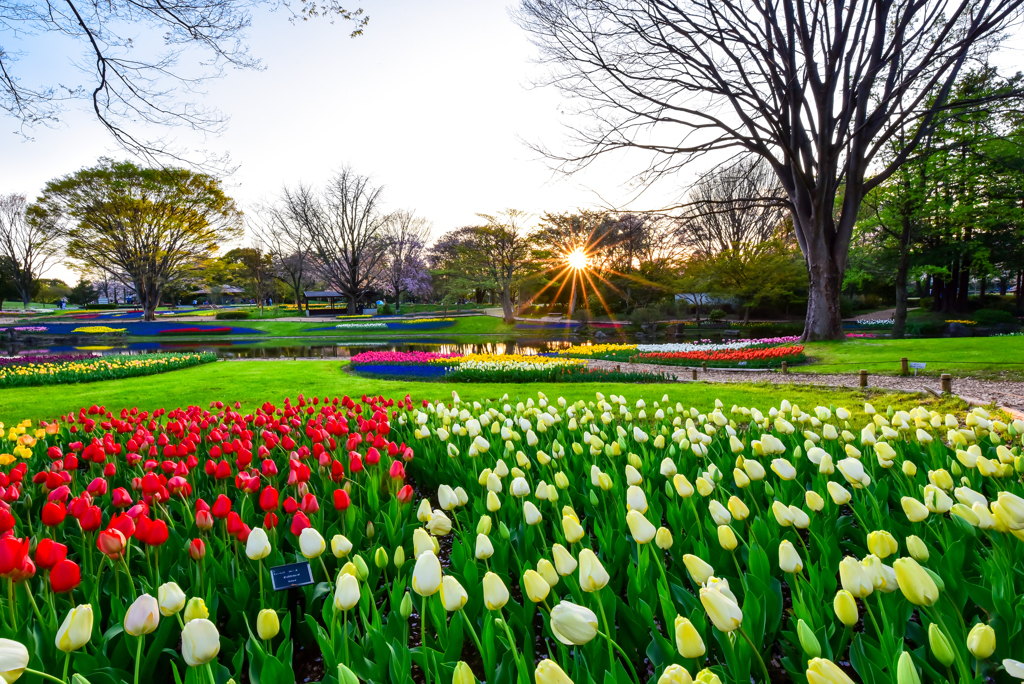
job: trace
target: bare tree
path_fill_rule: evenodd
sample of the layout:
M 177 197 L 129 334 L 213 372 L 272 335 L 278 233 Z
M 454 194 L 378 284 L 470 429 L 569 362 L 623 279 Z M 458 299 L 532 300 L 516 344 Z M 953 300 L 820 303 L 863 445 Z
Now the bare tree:
M 52 223 L 44 220 L 32 220 L 27 215 L 28 204 L 25 196 L 16 194 L 0 195 L 0 268 L 12 281 L 22 299 L 24 309 L 31 300 L 32 286 L 54 263 L 61 252 L 62 242 Z
M 311 233 L 308 229 L 313 198 L 312 191 L 301 185 L 294 191 L 285 188 L 281 199 L 273 203 L 263 203 L 254 208 L 247 218 L 254 245 L 270 255 L 272 262 L 272 272 L 275 277 L 293 290 L 295 307 L 301 311 L 301 297 L 306 285 L 311 279 L 315 267 Z
M 688 198 L 690 205 L 683 218 L 686 242 L 698 255 L 706 257 L 744 245 L 756 245 L 773 239 L 789 212 L 788 203 L 784 196 L 785 192 L 771 168 L 760 158 L 750 157 L 716 169 L 699 180 L 690 191 Z
M 19 121 L 25 137 L 34 126 L 58 124 L 68 101 L 85 100 L 99 122 L 122 148 L 151 161 L 161 156 L 181 160 L 182 151 L 163 139 L 144 139 L 132 127 L 141 125 L 178 126 L 216 134 L 227 121 L 221 113 L 189 100 L 202 93 L 203 85 L 230 69 L 263 69 L 260 61 L 249 54 L 245 40 L 251 21 L 250 11 L 259 6 L 288 7 L 288 3 L 272 0 L 68 0 L 41 3 L 30 0 L 13 0 L 0 4 L 0 26 L 18 46 L 38 35 L 60 35 L 85 54 L 79 70 L 85 77 L 78 83 L 65 81 L 27 85 L 16 68 L 25 56 L 37 58 L 40 63 L 25 70 L 33 76 L 51 71 L 45 64 L 61 57 L 51 52 L 58 43 L 51 40 L 31 50 L 0 51 L 0 108 Z M 360 10 L 347 10 L 335 1 L 303 0 L 298 12 L 292 12 L 292 20 L 324 16 L 337 17 L 354 22 L 353 37 L 360 34 L 368 19 Z
M 308 232 L 321 274 L 328 282 L 345 296 L 348 314 L 354 313 L 360 300 L 384 272 L 388 251 L 387 229 L 392 219 L 383 209 L 383 187 L 374 185 L 369 177 L 358 174 L 346 166 L 336 173 L 321 192 L 300 186 L 297 190 L 284 193 L 283 199 L 292 215 Z
M 424 270 L 423 252 L 431 231 L 431 224 L 427 219 L 417 216 L 411 210 L 400 210 L 394 213 L 386 231 L 388 246 L 384 268 L 381 280 L 385 291 L 395 296 L 396 314 L 400 307 L 401 295 L 408 291 L 410 285 L 418 281 L 417 274 Z
M 936 113 L 948 105 L 950 90 L 965 61 L 987 47 L 1020 15 L 1022 0 L 830 0 L 808 3 L 797 0 L 650 0 L 523 0 L 518 17 L 553 70 L 551 82 L 580 103 L 593 124 L 574 127 L 573 134 L 582 149 L 567 155 L 553 155 L 567 172 L 585 166 L 604 153 L 628 148 L 646 151 L 651 160 L 640 180 L 647 182 L 674 173 L 697 156 L 709 153 L 754 154 L 764 158 L 779 178 L 790 204 L 798 243 L 806 258 L 811 286 L 803 339 L 835 339 L 843 336 L 839 299 L 853 229 L 863 197 L 901 166 L 933 126 Z M 894 135 L 912 130 L 906 146 L 890 161 L 878 156 Z

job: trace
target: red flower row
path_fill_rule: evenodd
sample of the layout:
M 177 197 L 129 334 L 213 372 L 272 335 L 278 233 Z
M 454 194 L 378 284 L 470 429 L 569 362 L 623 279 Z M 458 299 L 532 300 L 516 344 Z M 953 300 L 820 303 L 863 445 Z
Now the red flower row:
M 801 345 L 758 349 L 735 349 L 711 351 L 666 352 L 656 353 L 641 353 L 636 356 L 640 360 L 678 360 L 682 359 L 706 361 L 747 361 L 781 359 L 790 356 L 794 356 L 802 353 L 805 348 Z

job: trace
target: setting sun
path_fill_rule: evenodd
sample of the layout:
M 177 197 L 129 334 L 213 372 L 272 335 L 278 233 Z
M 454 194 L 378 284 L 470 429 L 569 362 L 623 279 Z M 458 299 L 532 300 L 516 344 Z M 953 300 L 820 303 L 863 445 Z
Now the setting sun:
M 569 267 L 575 270 L 582 270 L 586 268 L 588 264 L 588 258 L 586 254 L 580 250 L 575 250 L 567 255 L 566 259 Z

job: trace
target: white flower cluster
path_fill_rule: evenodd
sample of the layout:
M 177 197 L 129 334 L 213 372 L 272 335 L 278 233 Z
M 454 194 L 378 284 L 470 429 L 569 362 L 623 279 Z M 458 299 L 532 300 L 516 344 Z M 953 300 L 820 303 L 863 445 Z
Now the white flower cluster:
M 355 329 L 359 330 L 376 329 L 387 329 L 387 324 L 380 322 L 369 322 L 365 323 L 344 323 L 333 326 L 337 329 Z
M 536 370 L 545 370 L 554 367 L 566 367 L 585 366 L 587 361 L 578 359 L 556 359 L 543 357 L 537 361 L 484 361 L 470 360 L 459 363 L 455 370 L 460 371 L 466 370 L 499 371 L 504 372 L 511 371 Z

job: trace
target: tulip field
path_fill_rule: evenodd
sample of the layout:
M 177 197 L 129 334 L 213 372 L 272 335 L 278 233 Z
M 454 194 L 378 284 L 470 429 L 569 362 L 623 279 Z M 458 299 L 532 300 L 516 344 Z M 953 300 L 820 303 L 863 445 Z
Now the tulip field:
M 88 355 L 43 355 L 0 359 L 0 388 L 52 385 L 142 376 L 190 367 L 216 361 L 216 355 L 211 352 L 191 352 L 187 353 L 164 353 L 98 356 Z
M 539 355 L 495 354 L 470 354 L 423 352 L 367 351 L 351 357 L 350 362 L 354 371 L 370 377 L 387 378 L 443 378 L 450 382 L 487 382 L 510 383 L 535 382 L 661 382 L 665 379 L 659 374 L 641 371 L 588 369 L 586 360 Z
M 464 402 L 455 394 L 444 403 L 395 397 L 301 397 L 242 414 L 239 404 L 111 412 L 97 405 L 46 421 L 0 426 L 0 672 L 4 682 L 332 683 L 689 684 L 1016 682 L 1024 679 L 1024 458 L 1020 454 L 1024 424 L 978 408 L 964 414 L 858 406 L 703 406 L 603 395 L 573 402 L 541 395 Z M 311 581 L 275 586 L 284 565 L 307 564 Z
M 782 360 L 792 365 L 806 361 L 803 345 L 794 345 L 800 338 L 796 336 L 767 338 L 730 340 L 719 342 L 704 340 L 693 342 L 650 344 L 614 343 L 589 345 L 576 345 L 559 350 L 558 355 L 569 358 L 594 359 L 688 366 L 703 364 L 709 367 L 730 367 L 771 368 L 780 367 Z

